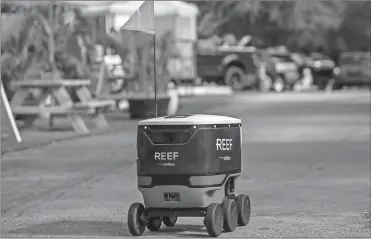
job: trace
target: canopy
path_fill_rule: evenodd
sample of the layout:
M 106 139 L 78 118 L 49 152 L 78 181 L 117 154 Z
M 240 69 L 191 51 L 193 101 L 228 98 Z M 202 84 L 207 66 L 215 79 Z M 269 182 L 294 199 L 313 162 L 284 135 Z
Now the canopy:
M 116 1 L 70 1 L 64 0 L 54 1 L 48 0 L 50 1 L 37 1 L 39 0 L 29 1 L 24 0 L 20 1 L 9 1 L 11 0 L 6 1 L 2 1 L 0 0 L 0 2 L 8 3 L 12 4 L 16 4 L 24 6 L 28 6 L 45 5 L 51 4 L 72 5 L 83 6 L 81 7 L 88 6 L 96 6 L 100 5 L 101 6 L 110 4 Z
M 107 4 L 96 4 L 87 6 L 82 8 L 85 16 L 91 16 L 114 15 L 114 28 L 117 30 L 121 28 L 128 20 L 139 8 L 143 3 L 149 1 L 111 1 Z M 185 17 L 189 17 L 194 18 L 198 15 L 199 11 L 198 7 L 194 4 L 189 3 L 181 1 L 153 1 L 154 8 L 154 12 L 155 16 L 167 16 L 171 15 Z
M 160 3 L 162 3 L 166 4 L 174 9 L 178 15 L 185 16 L 190 16 L 194 15 L 194 16 L 199 14 L 199 9 L 195 4 L 189 3 L 182 1 L 164 1 Z
M 130 15 L 134 13 L 145 1 L 111 1 L 107 4 L 96 4 L 85 7 L 83 11 L 86 15 L 91 15 L 111 14 Z M 196 5 L 180 1 L 154 1 L 154 9 L 155 15 L 162 15 L 175 14 L 184 16 L 195 15 L 199 13 L 198 7 Z

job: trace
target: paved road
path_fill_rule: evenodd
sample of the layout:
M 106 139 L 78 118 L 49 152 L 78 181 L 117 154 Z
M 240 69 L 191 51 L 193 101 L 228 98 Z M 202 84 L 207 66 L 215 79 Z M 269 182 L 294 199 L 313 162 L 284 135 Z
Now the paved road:
M 250 224 L 224 236 L 265 237 L 369 237 L 370 233 L 369 211 L 370 203 L 370 96 L 368 92 L 340 92 L 331 94 L 317 93 L 257 95 L 241 94 L 221 100 L 211 98 L 215 104 L 211 107 L 207 103 L 207 109 L 203 108 L 201 99 L 197 99 L 193 113 L 210 113 L 231 115 L 242 119 L 244 128 L 243 137 L 244 172 L 237 185 L 239 191 L 248 193 L 252 200 L 253 211 Z M 11 236 L 113 236 L 130 236 L 126 224 L 126 214 L 131 202 L 141 201 L 141 196 L 136 189 L 135 166 L 135 130 L 134 126 L 110 135 L 66 141 L 40 148 L 6 154 L 2 161 L 1 182 L 2 237 Z M 206 232 L 202 226 L 202 219 L 179 219 L 179 225 L 172 229 L 163 229 L 157 233 L 146 232 L 144 236 L 151 237 L 164 237 L 205 236 Z
M 56 118 L 53 120 L 54 124 L 52 129 L 49 128 L 49 122 L 45 119 L 39 119 L 33 124 L 31 128 L 23 129 L 20 130 L 23 141 L 21 144 L 17 143 L 10 128 L 10 124 L 2 114 L 1 127 L 1 134 L 2 138 L 1 143 L 1 155 L 3 155 L 13 151 L 17 151 L 29 148 L 33 148 L 43 146 L 51 143 L 86 136 L 77 136 L 75 132 L 73 131 L 71 123 L 64 118 Z M 190 109 L 195 112 L 200 112 L 211 107 L 215 104 L 222 105 L 228 104 L 228 96 L 217 97 L 200 97 L 201 103 L 193 98 L 186 97 L 181 99 L 181 103 L 180 112 L 189 112 Z M 131 120 L 127 112 L 114 111 L 116 112 L 106 112 L 106 118 L 110 125 L 110 130 L 105 129 L 101 130 L 92 129 L 93 135 L 100 134 L 106 134 L 115 131 L 121 131 L 127 128 L 136 127 L 136 122 Z M 86 119 L 88 126 L 92 124 L 91 120 Z

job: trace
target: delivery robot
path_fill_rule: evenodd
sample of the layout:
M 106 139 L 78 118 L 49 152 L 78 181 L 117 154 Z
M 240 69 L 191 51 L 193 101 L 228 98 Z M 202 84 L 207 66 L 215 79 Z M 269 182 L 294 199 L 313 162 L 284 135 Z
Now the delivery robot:
M 223 232 L 233 232 L 237 225 L 244 226 L 250 222 L 251 205 L 249 196 L 245 194 L 234 195 L 235 183 L 241 173 L 241 157 L 242 135 L 241 120 L 225 116 L 196 114 L 194 115 L 166 116 L 139 121 L 137 133 L 137 174 L 138 188 L 143 196 L 144 204 L 136 203 L 131 205 L 128 214 L 128 225 L 130 233 L 134 236 L 141 236 L 144 232 L 146 226 L 149 231 L 158 231 L 162 224 L 172 228 L 176 223 L 178 217 L 203 217 L 206 230 L 211 237 L 217 237 Z

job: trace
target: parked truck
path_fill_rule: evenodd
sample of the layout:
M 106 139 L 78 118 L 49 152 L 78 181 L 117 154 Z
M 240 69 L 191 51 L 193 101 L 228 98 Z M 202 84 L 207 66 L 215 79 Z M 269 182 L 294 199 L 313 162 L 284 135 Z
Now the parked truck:
M 333 89 L 340 89 L 345 86 L 367 86 L 371 87 L 371 52 L 345 52 L 341 54 L 339 61 L 339 66 L 337 70 L 334 82 Z
M 233 90 L 238 91 L 242 90 L 246 88 L 251 88 L 257 86 L 257 70 L 256 47 L 245 47 L 223 46 L 219 46 L 209 50 L 198 50 L 197 57 L 197 75 L 204 82 L 214 82 L 218 84 L 227 85 L 231 86 Z

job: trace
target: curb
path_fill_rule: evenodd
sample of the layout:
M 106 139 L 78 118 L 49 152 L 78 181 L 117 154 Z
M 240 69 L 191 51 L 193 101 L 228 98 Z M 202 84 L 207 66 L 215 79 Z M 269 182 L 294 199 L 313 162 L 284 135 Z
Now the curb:
M 183 86 L 179 86 L 176 90 L 180 97 L 181 96 L 195 96 L 220 95 L 229 95 L 233 94 L 233 90 L 230 87 L 226 86 L 189 86 L 191 87 Z

